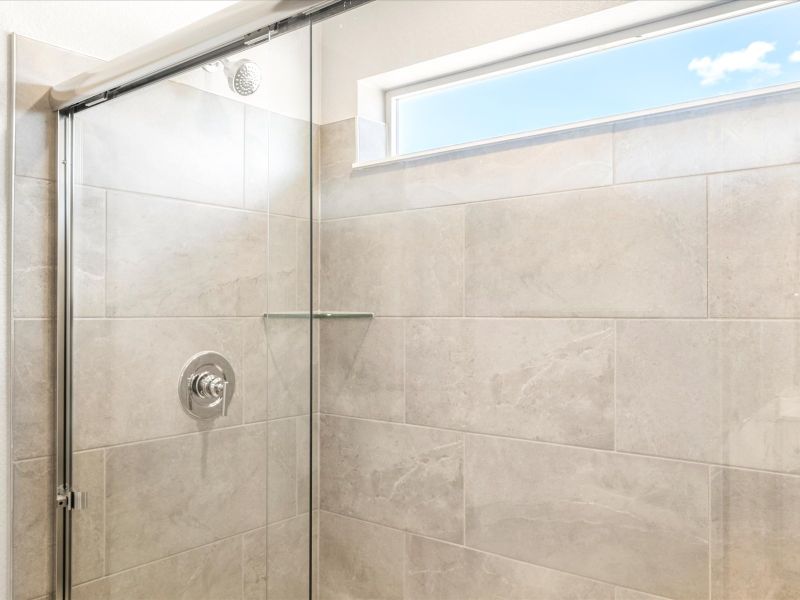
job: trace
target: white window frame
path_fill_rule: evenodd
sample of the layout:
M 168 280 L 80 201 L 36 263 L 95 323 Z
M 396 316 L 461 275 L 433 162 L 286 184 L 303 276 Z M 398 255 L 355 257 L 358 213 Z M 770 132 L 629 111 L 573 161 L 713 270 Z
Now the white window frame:
M 800 82 L 772 86 L 693 101 L 603 117 L 496 137 L 488 138 L 406 154 L 399 154 L 399 123 L 398 104 L 400 100 L 514 72 L 642 41 L 756 12 L 794 3 L 800 0 L 770 0 L 757 3 L 740 0 L 733 0 L 626 28 L 571 41 L 531 53 L 506 59 L 489 64 L 390 89 L 385 90 L 385 115 L 387 126 L 387 158 L 379 162 L 405 160 L 468 148 L 602 124 L 617 122 L 639 117 L 716 104 L 757 96 L 761 96 L 800 88 Z

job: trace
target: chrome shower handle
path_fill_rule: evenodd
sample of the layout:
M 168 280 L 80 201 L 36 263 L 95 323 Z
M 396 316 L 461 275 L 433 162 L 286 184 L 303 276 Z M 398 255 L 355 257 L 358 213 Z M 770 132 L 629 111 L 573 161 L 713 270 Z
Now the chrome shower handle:
M 179 381 L 179 397 L 184 410 L 191 416 L 198 419 L 211 419 L 221 416 L 227 416 L 229 405 L 233 395 L 235 382 L 233 370 L 229 362 L 216 352 L 202 352 L 191 358 L 184 366 Z

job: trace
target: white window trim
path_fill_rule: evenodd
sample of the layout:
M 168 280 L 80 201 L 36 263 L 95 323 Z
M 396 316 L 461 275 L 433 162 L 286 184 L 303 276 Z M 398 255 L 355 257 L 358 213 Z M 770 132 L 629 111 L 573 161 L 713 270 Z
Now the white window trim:
M 653 115 L 725 103 L 752 97 L 772 94 L 800 88 L 800 82 L 762 88 L 694 101 L 621 114 L 502 136 L 484 139 L 407 154 L 398 154 L 398 124 L 397 103 L 403 98 L 459 85 L 612 48 L 668 34 L 791 3 L 798 0 L 776 0 L 761 2 L 734 0 L 652 21 L 643 24 L 564 43 L 528 54 L 390 89 L 384 91 L 385 115 L 387 126 L 387 158 L 354 163 L 354 169 L 396 162 L 408 161 L 461 150 L 577 129 L 618 122 Z

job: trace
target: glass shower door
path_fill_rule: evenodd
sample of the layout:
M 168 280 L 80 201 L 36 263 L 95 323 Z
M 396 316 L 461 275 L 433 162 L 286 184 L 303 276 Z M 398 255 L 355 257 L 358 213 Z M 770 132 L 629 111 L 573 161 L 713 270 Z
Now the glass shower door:
M 72 512 L 71 574 L 72 598 L 267 598 L 267 577 L 272 598 L 308 597 L 310 354 L 310 124 L 308 27 L 301 27 L 240 53 L 75 114 L 73 128 L 71 382 L 73 487 L 89 498 L 84 508 Z M 270 312 L 296 312 L 289 326 L 267 317 Z M 271 538 L 281 545 L 280 553 L 272 551 Z

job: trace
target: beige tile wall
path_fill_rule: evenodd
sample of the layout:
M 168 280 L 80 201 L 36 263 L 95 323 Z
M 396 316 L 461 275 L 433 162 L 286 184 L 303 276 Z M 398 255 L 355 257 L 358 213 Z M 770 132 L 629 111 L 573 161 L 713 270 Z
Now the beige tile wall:
M 787 93 L 391 165 L 353 171 L 356 125 L 350 120 L 321 127 L 322 222 L 320 235 L 321 305 L 327 309 L 374 311 L 373 321 L 324 322 L 320 342 L 320 598 L 487 598 L 752 600 L 800 596 L 799 519 L 800 332 L 798 325 L 800 230 L 800 93 Z
M 75 308 L 73 369 L 75 486 L 89 493 L 89 508 L 74 514 L 73 578 L 76 598 L 114 600 L 266 598 L 306 598 L 309 578 L 309 324 L 302 319 L 264 320 L 265 311 L 297 311 L 308 308 L 309 243 L 309 124 L 171 83 L 164 83 L 78 115 L 74 218 Z M 17 39 L 14 307 L 13 454 L 14 462 L 14 600 L 40 598 L 52 588 L 53 524 L 55 250 L 54 119 L 46 100 L 49 86 L 83 70 L 94 62 L 28 39 Z M 195 421 L 182 413 L 175 386 L 183 362 L 197 352 L 214 349 L 229 357 L 237 376 L 237 392 L 227 417 L 208 422 Z

